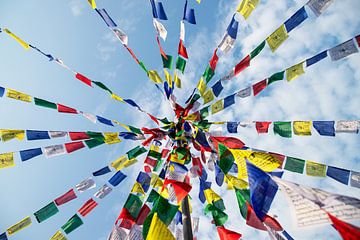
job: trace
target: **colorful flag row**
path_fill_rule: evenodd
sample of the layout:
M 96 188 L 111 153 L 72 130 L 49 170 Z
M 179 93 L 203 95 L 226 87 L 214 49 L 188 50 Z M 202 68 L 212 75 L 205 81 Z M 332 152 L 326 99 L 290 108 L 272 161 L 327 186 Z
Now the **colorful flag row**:
M 237 133 L 238 129 L 238 126 L 245 127 L 252 127 L 255 125 L 256 130 L 258 134 L 268 133 L 270 125 L 273 124 L 273 133 L 283 137 L 291 138 L 293 133 L 298 136 L 308 136 L 312 135 L 312 127 L 322 136 L 335 136 L 336 133 L 352 133 L 359 134 L 360 120 L 350 120 L 328 121 L 277 121 L 276 122 L 270 121 L 257 121 L 235 122 L 226 122 L 228 133 Z
M 9 98 L 29 103 L 33 102 L 37 106 L 56 110 L 60 113 L 75 114 L 80 114 L 91 122 L 95 123 L 99 122 L 108 126 L 114 126 L 114 124 L 118 125 L 129 131 L 137 134 L 141 134 L 141 130 L 135 127 L 121 123 L 116 120 L 110 120 L 104 117 L 84 112 L 68 106 L 39 98 L 30 96 L 30 95 L 8 88 L 4 88 L 0 86 L 0 97 L 3 97 L 5 95 Z

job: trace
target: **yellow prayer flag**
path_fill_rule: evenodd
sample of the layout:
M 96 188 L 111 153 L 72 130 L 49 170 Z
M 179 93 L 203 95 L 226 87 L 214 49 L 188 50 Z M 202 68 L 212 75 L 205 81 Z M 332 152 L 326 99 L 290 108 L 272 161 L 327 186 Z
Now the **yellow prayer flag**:
M 199 91 L 202 96 L 205 92 L 206 90 L 206 84 L 203 78 L 204 77 L 201 77 L 198 83 L 197 88 Z
M 117 121 L 118 120 L 112 120 L 114 123 L 122 127 L 128 131 L 131 132 L 131 128 L 130 130 L 129 126 L 126 125 Z
M 175 162 L 181 164 L 185 164 L 185 162 L 186 158 L 182 159 L 178 159 L 178 157 L 176 153 L 172 154 L 171 153 L 170 160 L 170 161 Z
M 153 173 L 151 177 L 151 180 L 150 185 L 151 185 L 154 187 L 152 188 L 161 187 L 163 186 L 163 182 L 162 179 L 160 179 L 158 175 Z
M 248 157 L 249 161 L 259 168 L 266 172 L 270 172 L 274 170 L 279 167 L 282 163 L 279 159 L 275 157 L 268 153 L 260 152 L 254 152 Z
M 237 13 L 238 12 L 246 19 L 250 16 L 252 12 L 256 7 L 258 4 L 260 0 L 242 0 L 242 2 L 238 5 L 237 9 Z
M 51 240 L 67 240 L 67 238 L 63 235 L 61 231 L 60 230 L 56 232 L 50 239 Z
M 104 138 L 105 138 L 104 140 L 106 144 L 113 144 L 121 142 L 121 138 L 120 140 L 118 136 L 120 134 L 116 132 L 104 132 Z
M 169 199 L 169 195 L 170 197 L 167 187 L 165 187 L 161 190 L 160 195 L 166 199 Z
M 123 164 L 128 160 L 127 156 L 123 155 L 125 156 L 122 156 L 112 162 L 110 165 L 118 171 L 122 169 L 123 168 Z
M 148 76 L 153 82 L 157 84 L 158 83 L 162 83 L 163 81 L 159 75 L 156 70 L 149 70 L 148 72 Z
M 14 159 L 14 153 L 12 152 L 8 152 L 10 153 L 6 153 L 0 154 L 0 169 L 4 168 L 11 167 L 15 166 Z
M 122 168 L 125 168 L 130 166 L 138 162 L 139 161 L 135 158 L 132 158 L 132 159 L 125 161 Z
M 9 29 L 5 28 L 4 31 L 10 36 L 14 39 L 20 44 L 27 50 L 30 48 L 30 45 L 20 38 L 11 32 Z
M 169 72 L 165 69 L 164 70 L 165 78 L 170 88 L 172 88 L 172 78 Z
M 311 128 L 312 122 L 310 121 L 294 121 L 293 124 L 293 130 L 296 135 L 303 136 L 307 136 L 311 135 Z
M 10 89 L 7 89 L 6 95 L 8 98 L 12 98 L 18 100 L 27 102 L 31 102 L 32 101 L 32 97 L 29 95 Z
M 305 73 L 303 66 L 303 62 L 300 63 L 295 65 L 287 69 L 286 70 L 286 77 L 287 81 L 290 81 L 295 79 L 299 76 Z
M 206 91 L 203 96 L 204 102 L 203 104 L 206 104 L 212 101 L 212 99 L 213 101 L 215 97 L 211 88 L 210 88 L 207 90 Z
M 143 195 L 145 194 L 145 192 L 143 188 L 139 182 L 136 182 L 133 186 L 131 190 L 131 193 L 139 193 Z
M 193 121 L 197 119 L 198 115 L 195 113 L 194 113 L 187 115 L 184 119 L 186 120 Z
M 25 135 L 25 131 L 23 130 L 14 130 L 0 129 L 0 136 L 2 140 L 3 141 L 5 142 L 10 140 L 16 138 L 19 140 L 23 140 Z
M 214 114 L 223 110 L 224 108 L 224 103 L 223 99 L 221 99 L 219 100 L 213 104 L 211 106 L 211 113 Z
M 279 28 L 272 33 L 266 40 L 268 44 L 272 51 L 273 52 L 275 52 L 278 47 L 288 38 L 288 34 L 284 24 L 282 24 Z
M 155 212 L 152 219 L 149 230 L 147 235 L 146 240 L 155 240 L 153 239 L 162 240 L 176 240 L 176 239 L 172 234 L 171 232 L 167 227 L 160 219 L 158 216 L 159 215 Z
M 178 76 L 175 70 L 174 75 L 174 81 L 177 88 L 181 88 L 182 86 L 181 80 Z
M 29 216 L 25 218 L 19 222 L 8 228 L 7 231 L 8 235 L 10 236 L 19 231 L 25 228 L 31 224 L 32 222 L 31 223 L 31 219 Z
M 199 3 L 200 5 L 201 1 L 202 0 L 196 0 L 198 4 Z
M 97 8 L 95 0 L 88 0 L 88 2 L 93 9 L 96 9 Z
M 122 98 L 119 96 L 113 93 L 111 94 L 111 98 L 113 98 L 115 100 L 122 102 L 124 102 L 123 98 Z
M 321 177 L 325 177 L 326 175 L 326 165 L 310 161 L 306 161 L 306 175 L 311 176 Z
M 152 144 L 150 147 L 150 150 L 153 151 L 159 152 L 160 151 L 160 147 L 156 145 Z
M 221 200 L 221 197 L 210 188 L 209 188 L 205 190 L 204 189 L 204 193 L 207 203 L 210 204 L 219 200 Z
M 248 183 L 245 181 L 229 174 L 228 173 L 225 177 L 225 182 L 229 183 L 228 184 L 228 190 L 233 189 L 234 189 L 234 187 L 238 189 L 244 189 L 248 188 Z

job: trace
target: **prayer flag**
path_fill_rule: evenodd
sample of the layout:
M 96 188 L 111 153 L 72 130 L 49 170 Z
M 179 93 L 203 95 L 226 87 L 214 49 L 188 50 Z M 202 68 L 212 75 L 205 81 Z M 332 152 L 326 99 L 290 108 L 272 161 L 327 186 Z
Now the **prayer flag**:
M 69 107 L 66 106 L 58 103 L 57 106 L 58 112 L 65 113 L 77 114 L 78 113 L 76 109 Z
M 215 165 L 215 180 L 218 186 L 222 186 L 224 179 L 225 175 L 216 163 Z
M 237 38 L 238 26 L 239 23 L 238 22 L 235 18 L 235 14 L 234 14 L 230 23 L 227 28 L 227 33 L 231 38 L 235 39 Z
M 96 184 L 94 180 L 90 177 L 86 179 L 81 182 L 74 187 L 78 190 L 77 191 L 81 193 L 86 191 L 87 190 L 91 189 L 96 187 Z
M 23 130 L 10 130 L 0 129 L 0 136 L 2 141 L 5 142 L 11 140 L 15 138 L 19 140 L 23 140 L 25 135 L 25 131 Z
M 344 222 L 327 212 L 326 212 L 330 219 L 333 224 L 332 226 L 336 229 L 344 240 L 351 240 L 360 239 L 360 228 L 348 223 Z
M 244 98 L 249 97 L 251 94 L 251 87 L 247 87 L 247 88 L 240 90 L 236 95 L 237 97 Z
M 96 81 L 92 81 L 92 83 L 93 83 L 100 88 L 104 90 L 109 92 L 111 95 L 112 93 L 111 89 L 110 89 L 105 85 L 101 82 Z
M 286 77 L 287 81 L 290 81 L 295 79 L 301 75 L 305 73 L 303 65 L 303 62 L 300 63 L 295 65 L 287 69 L 286 70 Z
M 181 86 L 181 80 L 178 76 L 175 70 L 174 72 L 174 81 L 177 88 L 181 88 L 182 84 Z
M 167 31 L 163 24 L 158 21 L 155 19 L 153 19 L 153 25 L 158 35 L 165 41 L 167 37 Z
M 227 122 L 227 129 L 229 133 L 237 133 L 238 123 L 239 122 Z
M 351 171 L 350 182 L 350 186 L 360 188 L 360 174 L 359 172 Z
M 124 205 L 124 209 L 126 209 L 129 215 L 130 213 L 131 217 L 131 218 L 136 219 L 141 210 L 142 205 L 142 201 L 141 201 L 140 197 L 134 194 L 129 194 L 129 195 Z
M 100 176 L 108 173 L 112 171 L 110 169 L 107 165 L 106 167 L 104 167 L 92 173 L 94 174 L 91 175 L 96 176 Z
M 104 140 L 106 144 L 115 144 L 121 142 L 121 139 L 118 138 L 119 134 L 116 132 L 104 132 Z
M 83 75 L 79 73 L 76 73 L 75 77 L 82 82 L 89 86 L 92 86 L 92 81 L 90 79 Z
M 5 88 L 4 88 L 0 86 L 0 97 L 4 97 L 3 96 L 5 92 Z
M 208 204 L 205 209 L 204 211 L 205 213 L 206 214 L 210 212 L 212 212 L 211 213 L 213 217 L 214 222 L 216 226 L 223 226 L 228 219 L 228 215 L 220 209 L 214 205 L 212 204 Z
M 98 204 L 98 203 L 91 198 L 78 210 L 78 212 L 79 214 L 84 217 L 90 213 Z
M 19 37 L 10 31 L 9 29 L 5 28 L 4 31 L 15 40 L 25 49 L 28 50 L 30 47 L 31 46 Z
M 167 227 L 168 226 L 164 224 L 158 216 L 158 213 L 155 212 L 152 217 L 151 223 L 147 234 L 146 240 L 158 239 L 159 240 L 175 240 L 175 238 Z
M 288 38 L 288 34 L 287 32 L 284 24 L 282 24 L 279 28 L 272 33 L 266 40 L 268 44 L 272 51 L 273 52 L 275 52 L 280 45 Z
M 97 138 L 93 139 L 85 140 L 85 143 L 89 149 L 95 148 L 96 147 L 105 143 L 104 140 L 105 139 L 100 139 Z
M 201 95 L 203 96 L 206 90 L 206 84 L 203 78 L 204 77 L 201 77 L 198 83 L 197 88 L 199 90 L 200 94 Z
M 219 100 L 213 104 L 211 106 L 211 113 L 214 114 L 223 110 L 224 108 L 224 101 L 225 100 L 221 99 Z
M 60 230 L 56 232 L 50 239 L 51 240 L 67 240 L 67 238 L 63 235 L 61 231 Z
M 162 83 L 163 81 L 158 74 L 156 70 L 149 70 L 148 72 L 148 76 L 155 84 Z
M 67 153 L 71 153 L 85 147 L 84 143 L 82 141 L 78 141 L 78 142 L 65 143 L 65 146 Z
M 127 176 L 120 171 L 117 171 L 111 178 L 108 182 L 113 186 L 115 187 L 116 186 L 122 182 L 126 177 Z
M 29 216 L 25 218 L 24 219 L 8 228 L 7 231 L 8 235 L 10 236 L 23 229 L 29 226 L 32 222 L 30 217 Z
M 256 83 L 252 86 L 253 90 L 254 97 L 255 96 L 257 96 L 260 92 L 266 88 L 267 84 L 267 79 L 265 79 L 261 81 L 257 83 Z
M 305 160 L 300 159 L 287 156 L 284 168 L 285 169 L 289 171 L 290 171 L 302 174 L 304 172 Z
M 258 134 L 264 133 L 268 133 L 268 131 L 269 125 L 273 122 L 256 122 L 255 125 L 256 129 Z
M 55 214 L 59 212 L 59 211 L 55 203 L 53 202 L 50 203 L 36 212 L 35 211 L 34 215 L 39 224 L 40 223 L 55 215 Z
M 170 55 L 166 55 L 166 59 L 163 55 L 161 55 L 163 63 L 163 67 L 168 69 L 172 69 L 173 61 L 173 57 Z
M 326 175 L 346 185 L 348 185 L 350 175 L 350 171 L 348 170 L 335 167 L 331 166 L 328 166 L 327 169 Z
M 285 71 L 280 71 L 282 72 L 278 72 L 274 74 L 268 78 L 268 85 L 269 85 L 274 82 L 277 81 L 282 80 L 284 79 L 284 75 Z
M 29 95 L 13 90 L 8 88 L 6 92 L 6 96 L 9 98 L 11 98 L 22 101 L 26 102 L 30 102 L 32 101 L 32 97 Z
M 335 130 L 334 126 L 335 122 L 333 121 L 313 121 L 313 126 L 317 131 L 320 135 L 325 136 L 335 136 Z
M 304 20 L 308 18 L 308 16 L 304 6 L 301 8 L 287 20 L 284 24 L 288 33 L 301 24 Z
M 215 73 L 212 68 L 208 65 L 202 76 L 205 78 L 207 84 L 210 80 L 211 80 Z
M 88 2 L 93 9 L 96 9 L 97 8 L 95 0 L 88 0 Z
M 307 5 L 314 13 L 317 17 L 321 15 L 334 1 L 335 0 L 310 0 L 307 4 Z
M 83 224 L 83 222 L 80 217 L 76 214 L 68 220 L 67 223 L 66 223 L 61 227 L 63 231 L 67 234 L 68 234 L 75 230 Z
M 330 56 L 332 61 L 336 61 L 346 57 L 354 53 L 357 53 L 358 51 L 353 39 L 351 39 L 334 47 L 328 50 Z
M 220 79 L 219 81 L 218 81 L 212 86 L 212 90 L 215 96 L 218 97 L 223 89 L 223 87 Z
M 188 59 L 188 56 L 186 48 L 184 45 L 182 40 L 180 38 L 178 50 L 178 54 L 187 59 Z
M 40 155 L 43 153 L 41 149 L 42 148 L 36 148 L 32 149 L 29 149 L 20 151 L 20 157 L 22 161 L 25 161 Z
M 93 195 L 96 197 L 100 199 L 102 199 L 108 195 L 112 190 L 113 189 L 106 184 L 105 184 Z
M 70 190 L 66 193 L 59 197 L 54 200 L 54 201 L 58 207 L 59 206 L 62 205 L 72 200 L 77 198 L 76 194 L 75 193 L 74 189 L 72 189 Z
M 308 67 L 318 62 L 327 57 L 327 50 L 324 51 L 306 60 L 306 67 Z
M 355 37 L 355 39 L 358 45 L 359 48 L 360 46 L 360 35 L 359 35 Z M 0 93 L 0 95 L 1 95 L 1 94 Z
M 246 202 L 250 202 L 250 190 L 248 189 L 239 189 L 235 188 L 235 191 L 238 204 L 242 217 L 246 220 L 247 216 L 247 210 L 248 208 Z
M 239 13 L 246 19 L 250 16 L 252 12 L 256 7 L 258 4 L 260 0 L 242 0 L 242 2 L 238 5 L 237 10 L 238 14 Z
M 228 96 L 224 98 L 224 108 L 226 108 L 234 104 L 235 104 L 235 95 L 237 94 L 233 94 L 233 95 Z
M 97 8 L 95 9 L 96 11 L 101 17 L 107 25 L 108 27 L 112 28 L 117 27 L 116 23 L 113 21 L 111 17 L 110 17 L 105 9 L 99 9 Z
M 89 135 L 88 136 L 86 132 L 69 132 L 69 136 L 72 141 L 74 141 L 88 139 L 90 138 Z
M 10 153 L 6 153 L 0 154 L 0 169 L 4 168 L 11 167 L 15 166 L 14 159 L 14 153 L 12 152 L 8 152 Z
M 292 137 L 291 122 L 275 122 L 272 124 L 274 124 L 273 128 L 274 134 L 277 134 L 283 137 L 290 138 Z
M 183 21 L 181 19 L 180 24 L 180 40 L 185 41 L 185 25 Z
M 111 120 L 105 118 L 100 116 L 96 116 L 97 120 L 102 123 L 106 125 L 113 126 L 114 126 Z
M 186 60 L 179 56 L 178 56 L 176 60 L 176 69 L 177 69 L 183 73 L 184 75 L 184 72 L 186 64 Z
M 30 130 L 26 130 L 27 141 L 28 140 L 35 140 L 46 139 L 50 139 L 50 137 L 48 131 L 44 131 Z
M 326 175 L 326 170 L 327 166 L 323 164 L 318 163 L 310 161 L 306 161 L 306 173 L 308 176 L 325 177 Z
M 264 48 L 266 44 L 266 41 L 263 41 L 260 45 L 255 48 L 250 54 L 250 59 L 254 59 Z
M 217 48 L 216 48 L 210 61 L 209 60 L 209 64 L 213 71 L 215 71 L 216 66 L 219 58 L 218 59 L 217 52 Z
M 227 174 L 231 168 L 235 160 L 234 156 L 230 150 L 224 145 L 220 143 L 219 142 L 217 146 L 218 148 L 219 162 L 218 164 L 220 169 L 221 169 L 224 174 Z
M 223 38 L 221 42 L 218 47 L 222 52 L 227 53 L 229 51 L 234 47 L 235 39 L 234 40 L 231 36 L 230 37 L 227 33 Z
M 56 138 L 63 137 L 67 136 L 67 132 L 61 131 L 49 131 L 49 134 L 51 138 Z
M 127 45 L 128 43 L 128 37 L 125 32 L 118 28 L 112 28 L 112 32 L 113 31 L 115 35 L 123 45 Z
M 36 105 L 44 107 L 53 109 L 57 109 L 57 105 L 54 103 L 38 98 L 34 97 L 35 106 Z
M 283 159 L 279 158 L 281 157 L 274 154 L 266 153 L 265 152 L 253 151 L 247 158 L 250 162 L 260 169 L 264 171 L 269 172 L 274 170 L 280 166 L 282 165 Z
M 220 239 L 221 240 L 238 240 L 240 239 L 242 235 L 238 233 L 225 228 L 224 226 L 218 226 L 217 229 Z
M 295 135 L 303 136 L 307 136 L 311 135 L 311 121 L 294 121 L 293 124 L 293 130 Z
M 358 133 L 359 131 L 359 122 L 356 120 L 339 120 L 341 121 L 337 121 L 336 126 L 336 133 Z
M 250 66 L 250 59 L 251 61 L 250 55 L 248 55 L 243 59 L 235 66 L 234 71 L 234 75 L 238 75 L 241 72 L 246 68 Z
M 65 148 L 63 144 L 57 144 L 59 145 L 54 145 L 45 147 L 43 148 L 43 152 L 46 157 L 49 158 L 65 154 L 66 152 Z
M 195 11 L 196 10 L 187 8 L 187 2 L 186 2 L 184 14 L 183 20 L 185 20 L 189 23 L 194 24 L 196 24 Z

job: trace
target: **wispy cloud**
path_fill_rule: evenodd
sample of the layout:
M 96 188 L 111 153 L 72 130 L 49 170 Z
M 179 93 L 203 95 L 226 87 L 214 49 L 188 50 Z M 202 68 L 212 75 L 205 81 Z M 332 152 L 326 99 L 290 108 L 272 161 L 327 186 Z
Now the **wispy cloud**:
M 86 4 L 85 1 L 77 0 L 72 0 L 68 3 L 71 11 L 74 16 L 78 16 L 82 15 L 83 11 L 87 6 L 84 4 Z

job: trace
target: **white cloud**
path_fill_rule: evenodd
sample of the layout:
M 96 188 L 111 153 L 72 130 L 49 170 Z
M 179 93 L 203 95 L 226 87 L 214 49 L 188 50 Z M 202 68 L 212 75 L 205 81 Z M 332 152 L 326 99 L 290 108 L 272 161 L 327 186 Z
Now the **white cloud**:
M 78 16 L 82 15 L 83 11 L 85 8 L 86 7 L 87 7 L 85 2 L 80 0 L 72 0 L 68 3 L 70 7 L 70 9 L 71 11 L 74 16 Z

